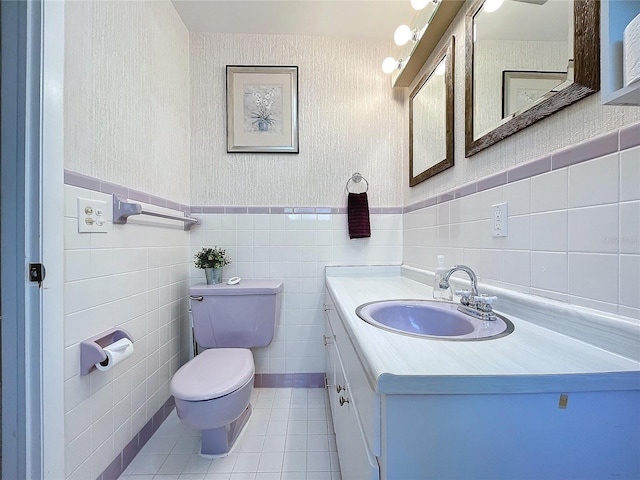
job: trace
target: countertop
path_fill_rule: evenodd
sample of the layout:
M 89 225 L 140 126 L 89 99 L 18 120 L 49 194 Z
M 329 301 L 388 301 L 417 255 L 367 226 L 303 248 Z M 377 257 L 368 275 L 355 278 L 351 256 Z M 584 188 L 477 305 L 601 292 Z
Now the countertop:
M 378 393 L 395 394 L 461 394 L 536 393 L 623 390 L 640 390 L 640 362 L 557 332 L 510 314 L 506 315 L 515 325 L 515 331 L 506 337 L 484 341 L 470 342 L 453 342 L 412 337 L 382 330 L 363 321 L 355 313 L 356 307 L 367 302 L 389 299 L 432 299 L 431 287 L 402 275 L 400 267 L 327 267 L 326 285 L 368 377 L 372 389 Z M 498 300 L 495 311 L 501 313 Z

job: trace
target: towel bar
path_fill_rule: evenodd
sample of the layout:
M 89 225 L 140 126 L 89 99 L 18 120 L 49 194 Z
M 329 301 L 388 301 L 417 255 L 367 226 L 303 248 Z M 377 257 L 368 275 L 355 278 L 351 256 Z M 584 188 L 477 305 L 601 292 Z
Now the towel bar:
M 168 219 L 181 221 L 184 222 L 184 230 L 189 231 L 192 225 L 200 225 L 200 219 L 186 215 L 182 216 L 168 214 L 146 210 L 138 203 L 127 202 L 120 199 L 113 193 L 113 224 L 126 224 L 129 216 L 136 215 L 146 215 Z

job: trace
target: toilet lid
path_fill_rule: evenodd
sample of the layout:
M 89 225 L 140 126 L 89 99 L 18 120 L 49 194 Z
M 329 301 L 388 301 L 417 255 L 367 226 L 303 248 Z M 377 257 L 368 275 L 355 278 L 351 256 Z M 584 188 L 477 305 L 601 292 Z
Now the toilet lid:
M 181 367 L 172 378 L 170 386 L 171 393 L 177 398 L 188 401 L 200 401 L 213 399 L 229 394 L 248 383 L 254 375 L 254 364 L 251 350 L 242 348 L 217 348 L 205 350 Z

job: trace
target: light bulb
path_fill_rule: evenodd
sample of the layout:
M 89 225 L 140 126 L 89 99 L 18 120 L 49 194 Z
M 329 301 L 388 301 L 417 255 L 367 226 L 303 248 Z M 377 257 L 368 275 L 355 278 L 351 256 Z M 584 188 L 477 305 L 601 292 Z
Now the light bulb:
M 405 25 L 401 25 L 394 31 L 394 41 L 397 45 L 402 46 L 406 44 L 410 40 L 412 36 L 412 32 L 409 26 Z
M 424 9 L 429 2 L 429 0 L 411 0 L 411 4 L 414 9 L 416 10 L 420 10 Z
M 495 12 L 502 5 L 503 1 L 504 0 L 486 0 L 483 7 L 483 11 L 487 12 L 488 13 Z
M 398 68 L 399 62 L 394 58 L 392 57 L 388 57 L 383 60 L 382 65 L 382 69 L 384 73 L 389 74 L 391 73 Z

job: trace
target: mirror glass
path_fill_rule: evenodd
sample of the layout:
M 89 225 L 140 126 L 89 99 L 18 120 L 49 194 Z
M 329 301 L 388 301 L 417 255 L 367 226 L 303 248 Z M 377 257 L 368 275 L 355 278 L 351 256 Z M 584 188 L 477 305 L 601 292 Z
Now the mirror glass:
M 426 69 L 426 73 L 421 79 L 411 93 L 409 105 L 410 155 L 409 170 L 411 187 L 442 171 L 453 166 L 453 43 L 453 36 L 448 45 L 436 55 Z
M 475 3 L 467 15 L 466 104 L 466 155 L 471 155 L 586 96 L 599 90 L 598 19 L 599 11 L 597 0 L 579 0 L 575 2 L 564 0 L 483 0 Z M 587 61 L 598 73 L 593 74 L 584 69 Z

